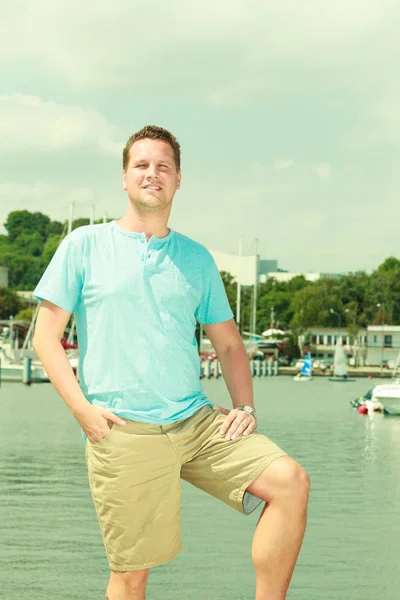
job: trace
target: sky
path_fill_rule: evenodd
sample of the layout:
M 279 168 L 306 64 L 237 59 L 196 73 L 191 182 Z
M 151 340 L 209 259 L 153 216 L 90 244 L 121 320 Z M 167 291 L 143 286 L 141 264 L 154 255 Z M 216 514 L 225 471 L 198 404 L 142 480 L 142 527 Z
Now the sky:
M 3 7 L 0 45 L 0 225 L 11 210 L 42 211 L 57 220 L 67 220 L 69 203 L 74 202 L 74 217 L 90 217 L 90 207 L 95 204 L 95 216 L 122 217 L 128 201 L 121 185 L 121 152 L 129 135 L 148 124 L 157 124 L 174 132 L 182 146 L 182 187 L 175 197 L 169 226 L 215 250 L 236 253 L 242 236 L 244 254 L 254 254 L 257 239 L 261 258 L 278 259 L 279 267 L 293 272 L 352 272 L 362 269 L 372 271 L 389 255 L 400 257 L 400 4 L 395 0 L 206 0 L 130 1 L 18 0 Z

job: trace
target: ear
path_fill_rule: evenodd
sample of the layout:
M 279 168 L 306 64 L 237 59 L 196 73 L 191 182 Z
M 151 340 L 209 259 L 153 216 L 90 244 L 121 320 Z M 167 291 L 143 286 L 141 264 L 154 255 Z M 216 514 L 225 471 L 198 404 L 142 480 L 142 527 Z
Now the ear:
M 127 171 L 123 170 L 123 190 L 126 191 L 127 191 L 126 173 L 126 172 Z
M 176 189 L 178 190 L 180 189 L 182 174 L 181 176 L 181 171 L 178 172 L 177 184 Z

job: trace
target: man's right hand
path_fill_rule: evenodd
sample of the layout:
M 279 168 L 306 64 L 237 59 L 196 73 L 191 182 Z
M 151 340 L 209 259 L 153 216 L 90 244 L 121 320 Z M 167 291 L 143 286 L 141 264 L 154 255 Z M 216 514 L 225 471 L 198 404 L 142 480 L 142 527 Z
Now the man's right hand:
M 116 424 L 123 425 L 127 422 L 105 408 L 89 404 L 78 414 L 74 414 L 74 416 L 80 425 L 86 436 L 91 443 L 99 442 L 110 433 L 110 428 L 107 421 L 111 421 Z

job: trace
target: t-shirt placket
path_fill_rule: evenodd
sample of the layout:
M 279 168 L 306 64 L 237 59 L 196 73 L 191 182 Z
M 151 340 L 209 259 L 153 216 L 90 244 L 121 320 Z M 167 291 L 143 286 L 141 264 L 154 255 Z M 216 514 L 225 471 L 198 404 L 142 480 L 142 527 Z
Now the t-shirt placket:
M 148 248 L 149 248 L 149 243 L 145 238 L 141 238 L 139 244 L 139 250 L 141 261 L 141 276 L 143 277 L 145 272 L 145 268 L 147 260 L 150 256 Z

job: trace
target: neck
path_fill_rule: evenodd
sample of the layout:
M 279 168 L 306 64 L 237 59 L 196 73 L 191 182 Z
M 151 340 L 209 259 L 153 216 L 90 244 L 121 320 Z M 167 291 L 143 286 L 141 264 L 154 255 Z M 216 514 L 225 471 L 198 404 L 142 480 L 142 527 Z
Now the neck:
M 147 239 L 150 239 L 153 235 L 159 238 L 167 236 L 169 232 L 168 223 L 169 211 L 166 215 L 165 213 L 159 214 L 149 212 L 144 214 L 139 214 L 133 209 L 129 203 L 127 212 L 122 218 L 116 221 L 119 226 L 128 231 L 146 234 Z

